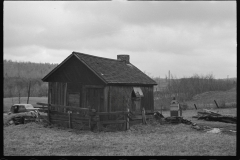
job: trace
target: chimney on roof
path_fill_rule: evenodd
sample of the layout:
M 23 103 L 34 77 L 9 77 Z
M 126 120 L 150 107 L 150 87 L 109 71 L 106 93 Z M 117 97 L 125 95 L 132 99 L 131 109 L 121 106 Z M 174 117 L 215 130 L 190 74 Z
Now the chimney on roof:
M 129 62 L 130 58 L 130 56 L 128 55 L 117 55 L 117 60 L 123 61 L 127 64 L 131 63 Z

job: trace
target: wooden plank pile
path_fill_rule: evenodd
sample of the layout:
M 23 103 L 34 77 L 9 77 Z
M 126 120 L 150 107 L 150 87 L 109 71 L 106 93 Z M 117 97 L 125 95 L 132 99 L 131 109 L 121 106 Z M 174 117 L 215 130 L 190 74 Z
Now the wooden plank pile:
M 175 124 L 181 123 L 181 122 L 183 118 L 178 116 L 174 116 L 170 117 L 167 117 L 164 119 L 165 121 L 170 123 Z
M 236 124 L 237 120 L 238 119 L 234 116 L 228 115 L 223 115 L 206 109 L 202 110 L 204 111 L 199 111 L 197 115 L 195 116 L 193 116 L 193 118 L 202 119 L 209 121 L 216 121 L 228 123 L 232 123 Z

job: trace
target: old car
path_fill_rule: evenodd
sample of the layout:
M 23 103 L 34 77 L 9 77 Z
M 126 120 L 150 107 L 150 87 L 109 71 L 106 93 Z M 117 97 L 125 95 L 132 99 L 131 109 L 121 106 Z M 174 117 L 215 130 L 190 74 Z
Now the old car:
M 35 108 L 30 104 L 15 104 L 11 107 L 10 112 L 13 113 L 17 113 L 26 112 L 39 110 L 39 108 Z

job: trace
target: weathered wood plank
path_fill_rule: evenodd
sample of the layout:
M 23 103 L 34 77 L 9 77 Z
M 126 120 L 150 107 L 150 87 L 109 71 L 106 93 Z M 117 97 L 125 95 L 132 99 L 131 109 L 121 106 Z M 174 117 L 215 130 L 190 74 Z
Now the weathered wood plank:
M 68 116 L 68 114 L 66 113 L 55 111 L 50 111 L 50 114 L 53 115 L 63 115 Z
M 85 85 L 86 88 L 104 88 L 106 86 L 102 85 Z
M 130 121 L 129 123 L 130 127 L 136 124 L 141 124 L 142 123 L 142 119 L 137 119 L 139 120 Z
M 113 112 L 96 112 L 96 115 L 114 115 L 123 114 L 127 114 L 130 112 L 124 111 L 117 111 Z
M 71 112 L 68 112 L 68 116 L 69 124 L 69 128 L 71 128 Z
M 88 125 L 89 124 L 81 123 L 72 123 L 72 127 L 73 129 L 84 130 L 90 130 L 90 129 Z
M 118 120 L 116 121 L 101 121 L 98 123 L 103 124 L 115 124 L 126 123 L 126 120 Z
M 90 110 L 87 108 L 83 108 L 71 106 L 64 106 L 60 105 L 50 104 L 50 106 L 55 107 L 64 108 L 77 110 L 81 111 L 85 110 L 86 111 Z
M 51 118 L 51 124 L 52 122 L 53 121 L 66 122 L 68 123 L 68 127 L 69 125 L 69 119 L 67 118 Z
M 59 118 L 57 117 L 62 118 L 68 118 L 68 114 L 64 115 L 60 114 L 50 114 L 51 116 L 51 118 Z
M 64 96 L 63 101 L 64 101 L 63 105 L 66 106 L 67 104 L 66 100 L 67 102 L 67 83 L 65 83 L 64 88 Z
M 72 115 L 72 118 L 77 119 L 88 119 L 92 116 L 85 115 L 87 116 L 83 116 L 79 114 L 72 113 L 71 117 Z
M 76 120 L 72 119 L 71 123 L 73 124 L 74 123 L 80 123 L 78 124 L 83 123 L 84 123 L 88 125 L 89 125 L 89 121 L 87 120 Z
M 44 103 L 38 102 L 35 104 L 40 105 L 41 105 L 45 107 L 46 106 L 47 108 L 48 104 L 49 103 Z M 36 108 L 41 108 L 39 107 L 33 107 Z
M 51 124 L 52 122 L 52 124 L 56 124 L 63 127 L 68 128 L 68 121 L 62 121 L 56 120 L 52 120 Z
M 47 116 L 48 114 L 48 119 L 49 123 L 51 123 L 50 112 L 50 106 L 48 104 L 48 112 Z
M 57 120 L 55 119 L 59 120 L 68 121 L 69 119 L 69 117 L 67 116 L 62 116 L 54 115 L 56 116 L 51 116 L 51 121 L 52 119 Z
M 130 117 L 132 118 L 130 119 L 138 120 L 136 119 L 142 120 L 143 119 L 142 115 L 135 115 Z
M 109 89 L 107 85 L 104 89 L 104 110 L 100 112 L 107 112 L 108 111 L 107 107 L 108 109 L 108 95 Z
M 89 121 L 90 118 L 72 118 L 72 121 Z

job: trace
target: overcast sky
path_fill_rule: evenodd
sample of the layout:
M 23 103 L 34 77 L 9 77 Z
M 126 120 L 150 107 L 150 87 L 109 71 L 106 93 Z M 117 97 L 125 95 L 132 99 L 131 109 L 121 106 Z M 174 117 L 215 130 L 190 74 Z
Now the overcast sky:
M 193 2 L 179 1 L 149 1 L 127 2 L 123 1 L 103 2 L 92 1 L 88 2 L 84 1 L 37 1 L 33 2 L 29 1 L 4 1 L 4 59 L 19 61 L 61 63 L 72 51 L 76 51 L 92 55 L 116 59 L 118 54 L 126 54 L 130 55 L 130 62 L 137 67 L 151 76 L 164 78 L 170 69 L 172 76 L 179 78 L 192 76 L 194 74 L 203 75 L 212 74 L 217 78 L 236 77 L 237 56 L 236 49 L 237 45 L 236 38 L 236 1 L 197 1 Z

